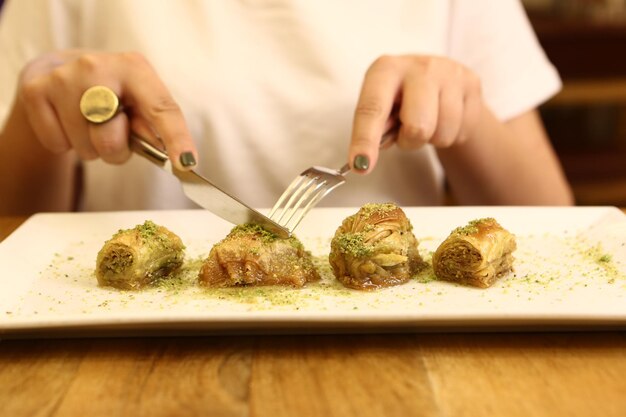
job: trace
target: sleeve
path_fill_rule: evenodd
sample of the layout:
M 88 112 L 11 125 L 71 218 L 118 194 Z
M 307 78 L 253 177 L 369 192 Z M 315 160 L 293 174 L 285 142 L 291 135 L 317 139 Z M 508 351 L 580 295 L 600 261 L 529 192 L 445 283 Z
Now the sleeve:
M 557 70 L 549 61 L 540 45 L 532 28 L 520 0 L 453 0 L 450 19 L 449 56 L 473 70 L 481 78 L 484 100 L 499 119 L 504 120 L 512 118 L 536 107 L 560 90 L 561 82 Z
M 21 70 L 30 60 L 43 53 L 76 45 L 76 8 L 72 1 L 56 0 L 43 1 L 37 0 L 10 0 L 4 4 L 0 17 L 0 73 L 0 126 L 3 126 L 13 102 Z

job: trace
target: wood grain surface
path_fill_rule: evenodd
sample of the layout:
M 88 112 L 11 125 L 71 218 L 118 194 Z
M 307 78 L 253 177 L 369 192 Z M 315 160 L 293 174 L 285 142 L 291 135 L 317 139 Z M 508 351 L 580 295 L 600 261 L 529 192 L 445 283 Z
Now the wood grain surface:
M 0 340 L 0 416 L 370 416 L 626 416 L 626 332 L 551 333 L 389 334 L 351 335 L 245 336 Z M 0 217 L 0 240 L 25 219 Z

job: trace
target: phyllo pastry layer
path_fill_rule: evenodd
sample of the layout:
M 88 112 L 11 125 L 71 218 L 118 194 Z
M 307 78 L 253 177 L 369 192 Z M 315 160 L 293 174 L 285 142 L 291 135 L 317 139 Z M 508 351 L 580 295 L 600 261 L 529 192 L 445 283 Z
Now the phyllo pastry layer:
M 262 285 L 287 285 L 300 288 L 308 282 L 319 280 L 319 275 L 313 264 L 311 255 L 295 236 L 283 239 L 257 225 L 246 224 L 236 226 L 225 239 L 214 245 L 202 266 L 199 275 L 199 281 L 201 285 L 212 287 L 220 287 Z
M 98 254 L 96 265 L 96 276 L 99 284 L 103 286 L 110 286 L 121 289 L 132 290 L 143 288 L 157 280 L 168 277 L 183 264 L 185 247 L 178 236 L 166 228 L 147 220 L 142 225 L 138 225 L 131 229 L 121 230 L 106 242 Z
M 385 204 L 365 204 L 357 213 L 346 218 L 336 232 L 331 242 L 331 250 L 329 258 L 335 277 L 347 287 L 364 290 L 393 286 L 406 282 L 425 265 L 418 251 L 418 242 L 412 231 L 412 225 L 401 208 L 391 203 Z
M 485 218 L 471 221 L 466 226 L 456 228 L 437 249 L 432 260 L 434 272 L 438 279 L 457 282 L 466 285 L 470 285 L 485 288 L 490 286 L 501 276 L 512 270 L 514 258 L 512 254 L 516 248 L 515 236 L 506 230 L 494 218 Z

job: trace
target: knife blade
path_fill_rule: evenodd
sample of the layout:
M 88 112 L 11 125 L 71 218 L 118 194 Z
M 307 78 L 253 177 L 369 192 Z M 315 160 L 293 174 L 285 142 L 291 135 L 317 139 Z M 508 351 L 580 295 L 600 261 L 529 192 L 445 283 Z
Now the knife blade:
M 234 224 L 255 223 L 283 238 L 290 237 L 290 232 L 286 229 L 264 215 L 218 187 L 201 175 L 194 171 L 182 171 L 173 167 L 167 153 L 155 147 L 142 138 L 131 132 L 130 139 L 130 148 L 139 155 L 178 178 L 182 186 L 184 194 L 195 203 L 222 218 Z

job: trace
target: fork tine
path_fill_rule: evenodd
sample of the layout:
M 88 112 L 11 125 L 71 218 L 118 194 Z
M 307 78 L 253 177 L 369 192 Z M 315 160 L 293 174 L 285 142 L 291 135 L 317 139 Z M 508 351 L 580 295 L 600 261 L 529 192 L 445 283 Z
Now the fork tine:
M 321 166 L 312 166 L 302 173 L 292 181 L 280 197 L 270 212 L 268 216 L 273 221 L 286 228 L 291 232 L 296 228 L 304 216 L 324 197 L 337 187 L 345 182 L 345 176 L 351 169 L 348 162 L 344 166 L 337 170 L 332 169 Z M 394 126 L 385 133 L 381 139 L 380 146 L 393 139 L 397 133 L 400 125 L 397 121 Z
M 268 217 L 276 221 L 278 220 L 274 216 L 280 208 L 285 200 L 289 199 L 291 201 L 295 193 L 297 193 L 301 183 L 305 181 L 307 177 L 303 173 L 295 178 L 289 185 L 282 194 L 270 212 Z
M 332 183 L 324 180 L 325 187 L 319 189 L 317 193 L 312 197 L 305 207 L 301 210 L 300 215 L 296 222 L 288 228 L 291 232 L 295 229 L 302 219 L 312 208 L 316 206 L 318 202 L 331 192 L 336 188 L 345 183 L 345 181 L 339 181 Z
M 314 194 L 310 196 L 308 203 L 303 207 L 299 209 L 298 215 L 294 217 L 295 213 L 293 214 L 285 224 L 284 227 L 291 231 L 295 230 L 295 229 L 299 224 L 304 217 L 320 200 L 338 186 L 342 183 L 338 183 L 330 187 L 328 187 L 326 182 L 325 182 L 319 186 Z
M 339 177 L 327 169 L 322 167 L 313 167 L 298 176 L 292 182 L 281 196 L 272 209 L 268 217 L 292 232 L 298 225 L 306 214 L 324 197 L 337 187 L 345 182 L 342 176 Z
M 282 204 L 282 208 L 275 216 L 275 221 L 280 224 L 286 224 L 296 211 L 307 198 L 309 194 L 315 191 L 321 184 L 318 182 L 319 178 L 318 176 L 311 176 L 306 173 L 298 185 L 291 193 L 286 203 Z
M 306 185 L 299 190 L 285 207 L 279 221 L 278 222 L 288 228 L 287 226 L 298 212 L 309 206 L 313 199 L 319 194 L 319 189 L 323 190 L 326 184 L 326 181 L 319 177 L 313 177 Z M 299 197 L 296 202 L 294 197 Z
M 346 181 L 334 181 L 328 178 L 324 178 L 321 183 L 319 181 L 315 187 L 311 186 L 298 201 L 296 205 L 291 209 L 291 213 L 287 220 L 280 223 L 292 233 L 307 213 L 323 198 L 336 188 L 344 183 Z

